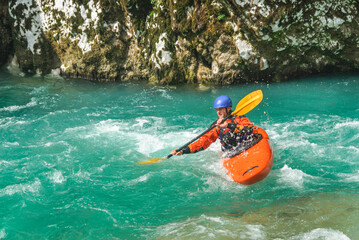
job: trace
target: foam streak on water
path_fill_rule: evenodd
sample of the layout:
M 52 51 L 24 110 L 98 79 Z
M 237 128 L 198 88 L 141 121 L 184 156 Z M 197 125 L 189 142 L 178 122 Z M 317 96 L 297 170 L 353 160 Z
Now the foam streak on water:
M 286 83 L 264 84 L 253 84 L 225 87 L 209 87 L 205 89 L 156 87 L 138 84 L 102 84 L 73 80 L 15 77 L 0 71 L 0 239 L 294 239 L 355 239 L 359 237 L 357 226 L 359 211 L 359 127 L 359 77 L 355 75 L 311 78 Z M 217 118 L 212 106 L 213 100 L 219 95 L 228 95 L 236 102 L 249 93 L 260 88 L 264 94 L 263 102 L 246 116 L 252 121 L 265 129 L 271 138 L 275 155 L 273 168 L 266 180 L 251 186 L 240 185 L 230 180 L 222 166 L 220 147 L 218 141 L 205 151 L 192 155 L 176 156 L 155 164 L 139 165 L 135 163 L 146 158 L 161 158 L 201 133 Z

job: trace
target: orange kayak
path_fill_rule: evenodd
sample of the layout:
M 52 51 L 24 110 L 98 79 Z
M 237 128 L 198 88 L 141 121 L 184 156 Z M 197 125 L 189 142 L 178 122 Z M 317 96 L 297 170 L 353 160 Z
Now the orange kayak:
M 272 167 L 273 161 L 273 153 L 270 141 L 268 136 L 266 132 L 261 128 L 255 126 L 253 132 L 258 135 L 260 140 L 255 143 L 255 144 L 239 154 L 233 157 L 225 159 L 223 163 L 224 166 L 227 170 L 230 177 L 235 181 L 242 184 L 246 185 L 250 185 L 260 181 L 266 177 L 269 173 Z

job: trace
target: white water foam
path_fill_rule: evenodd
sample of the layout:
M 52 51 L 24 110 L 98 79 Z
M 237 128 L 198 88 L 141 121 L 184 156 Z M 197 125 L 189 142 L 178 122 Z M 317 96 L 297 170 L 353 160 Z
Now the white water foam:
M 159 150 L 163 149 L 165 145 L 165 142 L 164 142 L 156 136 L 155 135 L 147 134 L 136 134 L 135 137 L 137 144 L 137 151 L 143 154 L 148 155 Z
M 50 181 L 53 181 L 51 182 L 58 184 L 62 184 L 65 180 L 66 182 L 66 178 L 63 175 L 61 171 L 55 170 L 52 174 L 51 173 L 49 177 L 48 177 Z
M 274 124 L 268 123 L 263 124 L 274 145 L 275 159 L 289 165 L 292 161 L 301 161 L 306 164 L 313 164 L 317 166 L 323 165 L 327 165 L 329 161 L 341 161 L 352 162 L 356 160 L 359 152 L 356 146 L 359 137 L 358 126 L 358 120 L 334 115 L 330 115 L 326 117 L 313 114 L 308 116 L 309 119 L 303 117 L 292 121 Z M 282 158 L 288 151 L 292 152 L 293 158 Z M 338 156 L 346 156 L 345 160 Z
M 228 176 L 227 171 L 223 166 L 224 159 L 221 158 L 222 153 L 220 149 L 220 145 L 219 140 L 211 145 L 208 149 L 196 155 L 187 155 L 184 157 L 193 158 L 197 158 L 194 160 L 190 160 L 192 166 L 197 168 L 201 171 L 206 171 L 202 178 L 205 187 L 201 191 L 208 192 L 237 192 L 246 189 L 246 186 L 234 182 L 232 178 Z
M 180 131 L 165 133 L 160 134 L 160 133 L 148 133 L 134 132 L 135 136 L 130 137 L 136 139 L 136 144 L 137 148 L 136 150 L 141 153 L 148 156 L 156 152 L 167 148 L 169 152 L 174 149 L 179 147 L 178 144 L 180 143 L 184 143 L 196 135 L 191 131 Z
M 117 122 L 112 121 L 114 120 L 110 120 L 108 121 L 102 121 L 99 123 L 95 125 L 96 131 L 96 132 L 100 134 L 105 133 L 115 132 L 119 132 L 121 127 L 119 123 Z
M 217 176 L 212 176 L 204 178 L 205 182 L 205 185 L 207 185 L 203 190 L 197 194 L 202 194 L 202 192 L 210 192 L 208 193 L 215 192 L 234 192 L 239 193 L 237 192 L 248 188 L 244 185 L 243 185 L 236 183 L 225 173 L 224 169 L 222 169 L 221 175 L 223 175 L 219 177 Z M 216 167 L 220 170 L 222 168 Z
M 5 239 L 7 235 L 5 231 L 5 228 L 4 228 L 0 230 L 0 239 Z
M 308 178 L 313 177 L 309 175 L 298 169 L 293 169 L 286 165 L 279 170 L 279 179 L 277 180 L 279 183 L 283 183 L 287 186 L 288 185 L 294 188 L 303 188 L 303 184 L 305 179 Z
M 308 140 L 312 133 L 308 133 L 297 129 L 303 129 L 304 127 L 311 126 L 315 124 L 315 119 L 307 119 L 305 120 L 296 120 L 292 122 L 281 123 L 273 124 L 267 127 L 266 127 L 268 135 L 270 136 L 270 139 L 276 142 L 276 146 L 280 147 L 282 149 L 288 149 L 288 148 L 308 146 L 314 148 L 315 148 L 319 145 Z
M 90 131 L 86 131 L 86 135 L 85 138 L 97 137 L 101 135 L 109 137 L 112 136 L 119 140 L 124 139 L 131 139 L 137 147 L 137 151 L 143 154 L 148 155 L 154 152 L 164 148 L 165 142 L 159 138 L 156 134 L 158 126 L 164 126 L 163 119 L 159 118 L 151 117 L 146 117 L 144 118 L 136 118 L 136 123 L 132 125 L 129 123 L 122 121 L 109 120 L 103 121 L 97 124 L 93 127 L 89 126 L 86 126 L 85 129 L 90 129 Z M 131 144 L 131 141 L 127 142 L 124 142 L 124 144 Z
M 96 168 L 97 173 L 99 173 L 104 172 L 102 171 L 110 165 L 108 164 L 105 164 L 101 165 L 102 166 Z
M 173 130 L 167 131 L 168 127 L 166 129 L 166 123 L 163 118 L 154 117 L 150 116 L 151 117 L 143 117 L 134 119 L 137 122 L 130 127 L 132 131 L 127 132 L 128 137 L 132 139 L 136 139 L 137 151 L 145 155 L 149 155 L 160 150 L 170 148 L 170 151 L 178 146 L 178 142 L 186 142 L 190 139 L 196 136 L 196 132 L 192 131 L 191 129 L 183 131 L 171 131 Z
M 87 171 L 80 169 L 75 173 L 73 171 L 73 179 L 77 182 L 82 183 L 82 182 L 90 180 L 90 178 L 91 174 Z
M 17 146 L 21 145 L 17 142 L 4 142 L 3 145 L 3 147 L 11 147 Z
M 197 135 L 197 130 L 190 129 L 183 131 L 173 131 L 167 127 L 163 118 L 161 118 L 150 116 L 146 116 L 127 121 L 110 119 L 101 121 L 100 122 L 88 125 L 68 128 L 64 131 L 64 134 L 73 136 L 77 138 L 86 139 L 98 139 L 100 136 L 103 142 L 109 140 L 111 144 L 117 142 L 116 146 L 120 148 L 122 146 L 129 148 L 133 148 L 131 145 L 133 144 L 137 152 L 150 157 L 151 154 L 164 149 L 168 149 L 170 151 L 178 146 L 178 143 L 186 142 L 190 139 Z M 123 141 L 123 139 L 131 139 L 131 141 Z
M 0 190 L 0 197 L 3 196 L 8 195 L 6 196 L 11 196 L 17 193 L 38 193 L 41 187 L 41 183 L 39 179 L 37 177 L 33 183 L 19 184 L 10 185 Z
M 101 135 L 117 134 L 121 133 L 120 130 L 122 128 L 127 128 L 127 126 L 123 126 L 121 122 L 119 121 L 115 121 L 110 119 L 110 120 L 101 121 L 97 123 L 88 125 L 80 126 L 76 127 L 68 128 L 63 132 L 66 134 L 70 134 L 71 136 L 75 136 L 82 139 L 95 138 L 100 136 Z
M 150 122 L 148 119 L 144 118 L 136 118 L 135 120 L 136 122 L 132 127 L 138 128 L 136 127 L 143 128 L 144 128 L 145 124 L 149 124 Z
M 25 105 L 19 105 L 21 106 L 16 105 L 0 108 L 0 112 L 3 111 L 13 112 L 16 111 L 27 108 L 36 106 L 37 104 L 36 98 L 34 97 L 32 98 L 31 98 L 30 102 Z
M 343 127 L 347 127 L 354 128 L 356 130 L 358 130 L 359 128 L 359 121 L 357 120 L 345 120 L 345 122 L 343 122 L 335 124 L 334 128 L 337 129 L 339 129 Z
M 339 149 L 344 149 L 349 151 L 350 152 L 351 151 L 355 153 L 359 153 L 359 148 L 354 146 L 346 146 L 348 147 L 341 146 L 336 147 Z
M 349 174 L 343 173 L 339 173 L 338 176 L 342 178 L 344 182 L 351 182 L 358 183 L 359 181 L 359 170 L 355 173 Z
M 148 128 L 156 129 L 161 128 L 166 125 L 165 120 L 162 118 L 151 116 L 145 116 L 143 117 L 139 117 L 135 119 L 135 121 L 136 123 L 131 126 L 131 129 L 136 130 L 137 128 L 141 128 L 144 130 L 148 130 Z
M 288 239 L 291 240 L 316 240 L 320 239 L 331 240 L 350 240 L 350 238 L 340 231 L 335 230 L 328 228 L 318 228 L 306 233 L 300 234 L 298 236 L 294 236 Z
M 108 215 L 112 220 L 115 224 L 116 227 L 117 225 L 117 221 L 107 209 L 96 208 L 94 207 L 89 207 L 90 209 L 102 212 Z
M 135 185 L 142 182 L 147 182 L 149 178 L 150 178 L 152 174 L 151 173 L 147 173 L 147 174 L 141 176 L 135 179 L 129 181 L 126 183 L 130 186 Z
M 40 95 L 44 95 L 44 94 L 47 90 L 47 86 L 42 86 L 40 87 L 34 88 L 30 93 L 30 95 L 37 95 L 35 96 Z
M 257 240 L 266 239 L 266 234 L 263 226 L 259 225 L 246 224 L 242 223 L 239 219 L 220 217 L 215 217 L 202 215 L 196 218 L 190 218 L 182 222 L 171 223 L 158 227 L 155 231 L 154 235 L 159 236 L 170 239 L 206 239 L 210 238 L 215 239 L 250 239 Z
M 8 168 L 12 167 L 16 167 L 17 161 L 12 161 L 0 160 L 0 171 L 3 171 L 7 169 Z
M 260 239 L 266 239 L 266 234 L 264 231 L 264 227 L 260 225 L 246 225 L 247 231 L 241 232 L 240 236 L 244 239 L 251 239 L 255 240 Z
M 161 88 L 158 89 L 158 88 L 155 89 L 158 91 L 159 94 L 160 92 L 160 96 L 169 100 L 173 100 L 173 98 L 169 93 L 168 95 L 168 90 Z
M 0 119 L 0 128 L 5 128 L 3 129 L 14 126 L 19 125 L 27 124 L 29 121 L 16 120 L 16 118 L 14 117 L 5 117 L 7 118 Z

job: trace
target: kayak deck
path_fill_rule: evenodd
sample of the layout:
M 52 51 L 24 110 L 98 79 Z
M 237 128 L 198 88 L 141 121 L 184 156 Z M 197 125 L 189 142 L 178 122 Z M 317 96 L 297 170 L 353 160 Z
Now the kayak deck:
M 263 129 L 259 127 L 255 127 L 254 133 L 262 135 L 262 139 L 257 143 L 245 151 L 233 157 L 224 160 L 223 165 L 227 170 L 230 177 L 235 181 L 242 184 L 246 185 L 250 185 L 260 181 L 266 177 L 269 173 L 272 167 L 273 163 L 273 153 L 271 145 L 269 138 L 267 134 Z

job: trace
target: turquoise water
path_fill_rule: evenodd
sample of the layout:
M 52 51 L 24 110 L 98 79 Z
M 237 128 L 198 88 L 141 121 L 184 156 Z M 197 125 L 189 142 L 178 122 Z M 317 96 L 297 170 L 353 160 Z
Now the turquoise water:
M 0 239 L 359 239 L 359 201 L 359 75 L 314 77 L 285 83 L 253 84 L 235 86 L 200 88 L 195 86 L 171 88 L 132 83 L 101 84 L 78 80 L 66 80 L 59 78 L 38 78 L 16 77 L 0 71 Z M 215 143 L 207 150 L 193 155 L 177 156 L 156 164 L 140 165 L 135 163 L 149 157 L 164 157 L 173 149 L 182 145 L 206 129 L 217 117 L 211 106 L 217 96 L 227 93 L 236 103 L 249 92 L 260 89 L 265 93 L 262 103 L 246 115 L 250 120 L 267 131 L 271 139 L 275 155 L 273 169 L 267 178 L 255 185 L 243 186 L 230 180 L 221 164 L 219 143 Z

